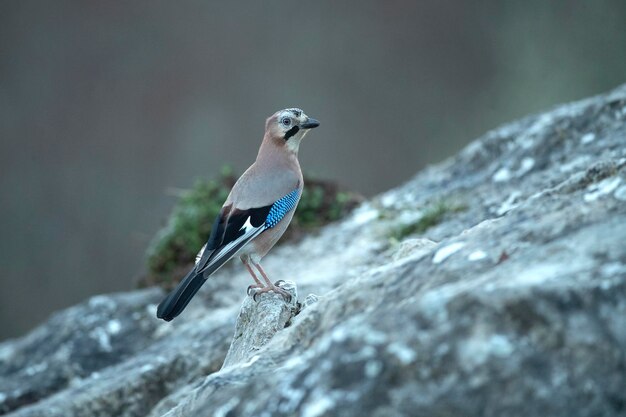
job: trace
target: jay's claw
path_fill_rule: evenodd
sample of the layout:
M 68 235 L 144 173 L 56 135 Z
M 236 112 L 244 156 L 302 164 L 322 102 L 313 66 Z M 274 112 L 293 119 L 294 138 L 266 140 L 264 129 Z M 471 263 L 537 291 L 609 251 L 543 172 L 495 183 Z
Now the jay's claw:
M 277 286 L 267 286 L 269 287 L 265 287 L 261 288 L 254 292 L 253 296 L 252 296 L 254 301 L 258 301 L 257 298 L 258 295 L 272 291 L 273 292 L 278 294 L 282 296 L 286 302 L 290 302 L 292 298 L 292 295 L 287 291 Z
M 256 292 L 258 289 L 263 288 L 262 286 L 253 284 L 249 286 L 248 287 L 246 292 L 249 297 L 252 291 Z

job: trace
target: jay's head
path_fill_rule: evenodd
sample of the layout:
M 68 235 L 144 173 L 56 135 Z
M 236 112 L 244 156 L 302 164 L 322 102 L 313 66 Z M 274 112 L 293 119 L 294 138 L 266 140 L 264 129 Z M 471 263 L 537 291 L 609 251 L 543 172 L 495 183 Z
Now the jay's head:
M 268 118 L 266 122 L 266 134 L 270 136 L 274 142 L 280 145 L 285 146 L 292 150 L 297 151 L 299 144 L 301 140 L 309 130 L 319 126 L 319 121 L 306 115 L 301 109 L 295 108 L 289 108 L 277 112 Z

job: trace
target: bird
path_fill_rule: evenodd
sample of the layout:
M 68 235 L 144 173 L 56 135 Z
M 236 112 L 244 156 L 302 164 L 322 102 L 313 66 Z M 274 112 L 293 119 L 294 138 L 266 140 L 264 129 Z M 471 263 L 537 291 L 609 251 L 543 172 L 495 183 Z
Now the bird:
M 289 300 L 291 295 L 270 280 L 260 264 L 261 259 L 269 252 L 286 230 L 293 216 L 301 196 L 304 184 L 298 157 L 299 146 L 303 138 L 310 130 L 319 126 L 319 121 L 308 116 L 300 108 L 287 108 L 276 112 L 266 120 L 264 136 L 255 161 L 235 183 L 214 222 L 207 242 L 200 250 L 196 257 L 195 265 L 174 289 L 164 298 L 157 308 L 157 318 L 170 322 L 182 312 L 207 279 L 229 260 L 237 254 L 255 283 L 248 288 L 248 294 L 254 292 L 254 300 L 260 294 L 272 291 Z M 260 280 L 255 270 L 261 275 Z

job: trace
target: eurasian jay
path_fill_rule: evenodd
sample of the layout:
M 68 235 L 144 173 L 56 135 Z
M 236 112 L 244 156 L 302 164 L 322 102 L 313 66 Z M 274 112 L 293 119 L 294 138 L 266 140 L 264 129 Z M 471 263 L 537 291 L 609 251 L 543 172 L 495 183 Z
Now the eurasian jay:
M 247 289 L 255 292 L 254 296 L 271 290 L 290 299 L 289 293 L 271 282 L 259 262 L 276 243 L 288 227 L 300 198 L 303 187 L 303 178 L 297 156 L 300 142 L 309 130 L 318 126 L 320 122 L 307 116 L 301 109 L 292 108 L 278 111 L 266 120 L 264 137 L 255 161 L 236 182 L 214 223 L 209 239 L 197 255 L 195 265 L 176 287 L 158 306 L 157 317 L 169 321 L 179 315 L 210 275 L 216 271 L 237 253 L 255 282 Z M 264 281 L 258 278 L 253 267 L 258 271 Z

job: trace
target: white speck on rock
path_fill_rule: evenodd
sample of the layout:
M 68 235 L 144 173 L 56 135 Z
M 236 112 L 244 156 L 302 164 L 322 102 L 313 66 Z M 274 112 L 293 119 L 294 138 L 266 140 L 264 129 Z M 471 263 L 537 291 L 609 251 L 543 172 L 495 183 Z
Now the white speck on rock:
M 603 264 L 600 270 L 601 275 L 607 277 L 616 277 L 626 273 L 626 265 L 619 262 L 608 262 L 610 263 Z
M 116 303 L 110 298 L 106 296 L 100 295 L 90 297 L 89 302 L 89 306 L 94 309 L 99 307 L 104 308 L 110 310 L 114 310 L 116 307 Z
M 583 135 L 580 140 L 581 144 L 585 145 L 586 144 L 593 142 L 595 140 L 596 136 L 594 133 L 588 133 L 584 135 Z
M 416 211 L 411 210 L 409 211 L 403 211 L 395 215 L 395 221 L 402 225 L 413 223 L 417 221 L 423 217 L 423 211 L 416 212 Z
M 525 134 L 529 136 L 536 135 L 545 130 L 547 126 L 554 122 L 554 116 L 551 114 L 541 114 L 527 130 Z
M 519 146 L 524 149 L 531 149 L 534 145 L 535 141 L 531 138 L 524 135 L 521 135 L 516 141 Z
M 496 172 L 492 178 L 493 182 L 505 182 L 511 179 L 512 175 L 509 169 L 504 167 L 503 167 Z
M 373 378 L 379 375 L 382 370 L 383 367 L 380 361 L 376 360 L 370 360 L 365 363 L 365 373 L 366 377 L 371 378 Z
M 259 355 L 255 355 L 248 361 L 245 363 L 241 364 L 242 369 L 243 368 L 251 366 L 257 361 L 261 358 L 260 357 Z
M 289 386 L 283 386 L 281 389 L 282 398 L 287 401 L 281 401 L 278 406 L 278 411 L 284 414 L 288 415 L 292 415 L 296 410 L 299 405 L 307 392 L 303 389 L 296 389 L 288 385 Z
M 311 402 L 306 405 L 302 413 L 302 417 L 317 417 L 323 415 L 333 407 L 334 403 L 328 396 L 324 396 L 317 394 Z
M 534 159 L 529 157 L 524 157 L 521 162 L 520 167 L 516 173 L 516 177 L 520 177 L 524 175 L 529 172 L 533 168 L 535 164 L 535 160 Z
M 598 183 L 591 185 L 588 189 L 589 193 L 585 194 L 583 198 L 585 202 L 591 202 L 595 201 L 601 197 L 605 195 L 609 194 L 616 190 L 621 182 L 621 177 L 611 177 L 603 180 Z
M 41 363 L 28 367 L 25 371 L 26 375 L 27 375 L 31 376 L 41 372 L 47 369 L 48 365 L 45 363 Z
M 366 345 L 361 349 L 353 354 L 347 353 L 343 354 L 342 357 L 347 362 L 352 362 L 361 361 L 372 358 L 376 355 L 376 350 L 374 347 Z
M 498 334 L 494 334 L 490 339 L 490 345 L 492 353 L 496 356 L 503 357 L 510 355 L 513 351 L 513 347 L 508 338 L 502 335 Z
M 528 157 L 524 157 L 520 162 L 520 166 L 515 172 L 511 172 L 509 168 L 503 167 L 496 172 L 492 178 L 493 182 L 505 182 L 509 180 L 514 177 L 521 177 L 527 173 L 533 168 L 535 164 L 535 159 Z
M 509 196 L 496 211 L 497 215 L 501 216 L 505 214 L 511 210 L 517 207 L 518 205 L 517 201 L 522 195 L 521 191 L 515 190 Z
M 577 170 L 584 169 L 584 167 L 590 163 L 591 157 L 588 155 L 583 155 L 573 159 L 569 162 L 561 164 L 558 168 L 560 172 L 571 172 Z
M 60 362 L 69 360 L 69 359 L 72 355 L 72 350 L 68 344 L 65 344 L 60 346 L 54 354 L 53 353 L 54 360 Z
M 333 330 L 330 336 L 332 341 L 339 342 L 341 342 L 347 339 L 348 335 L 346 331 L 343 327 L 339 326 Z
M 396 199 L 395 195 L 391 193 L 388 193 L 382 197 L 380 201 L 383 207 L 388 208 L 393 206 L 397 199 Z
M 304 359 L 300 356 L 294 356 L 286 361 L 283 365 L 282 367 L 289 369 L 291 368 L 295 368 L 302 365 L 306 363 Z
M 99 345 L 102 350 L 108 352 L 112 351 L 112 347 L 110 341 L 110 337 L 108 333 L 104 329 L 99 327 L 91 331 L 90 335 L 97 340 Z
M 465 246 L 465 242 L 455 242 L 440 249 L 436 252 L 432 259 L 433 264 L 438 264 L 442 262 Z
M 144 364 L 140 369 L 140 373 L 145 373 L 153 370 L 154 369 L 154 365 L 150 364 Z
M 352 221 L 357 226 L 363 225 L 370 222 L 378 217 L 378 211 L 370 207 L 363 207 L 356 210 L 355 211 Z
M 481 329 L 475 333 L 463 344 L 460 347 L 459 355 L 464 365 L 469 369 L 483 365 L 491 357 L 497 357 L 504 358 L 508 356 L 513 352 L 514 348 L 506 336 L 498 334 L 492 334 L 491 336 L 484 334 Z
M 604 291 L 607 291 L 612 288 L 615 284 L 615 283 L 609 280 L 602 280 L 600 284 L 600 288 Z
M 624 185 L 619 187 L 615 190 L 614 197 L 617 199 L 621 201 L 626 201 L 626 185 Z
M 521 285 L 534 286 L 563 275 L 563 265 L 555 264 L 547 264 L 543 263 L 534 265 L 523 270 L 523 271 L 507 280 L 507 284 L 518 286 Z
M 109 334 L 114 335 L 119 333 L 121 329 L 121 324 L 119 320 L 115 319 L 110 321 L 107 324 L 106 329 Z
M 482 250 L 476 250 L 468 255 L 467 259 L 471 262 L 478 261 L 486 258 L 487 256 L 486 252 L 485 252 Z
M 0 344 L 0 361 L 7 361 L 13 356 L 15 352 L 15 348 L 12 345 L 8 344 Z
M 404 366 L 414 361 L 416 357 L 416 353 L 404 344 L 398 343 L 392 343 L 387 346 L 387 351 L 398 358 L 398 359 Z
M 7 396 L 5 393 L 0 392 L 0 403 L 2 403 L 6 400 Z

